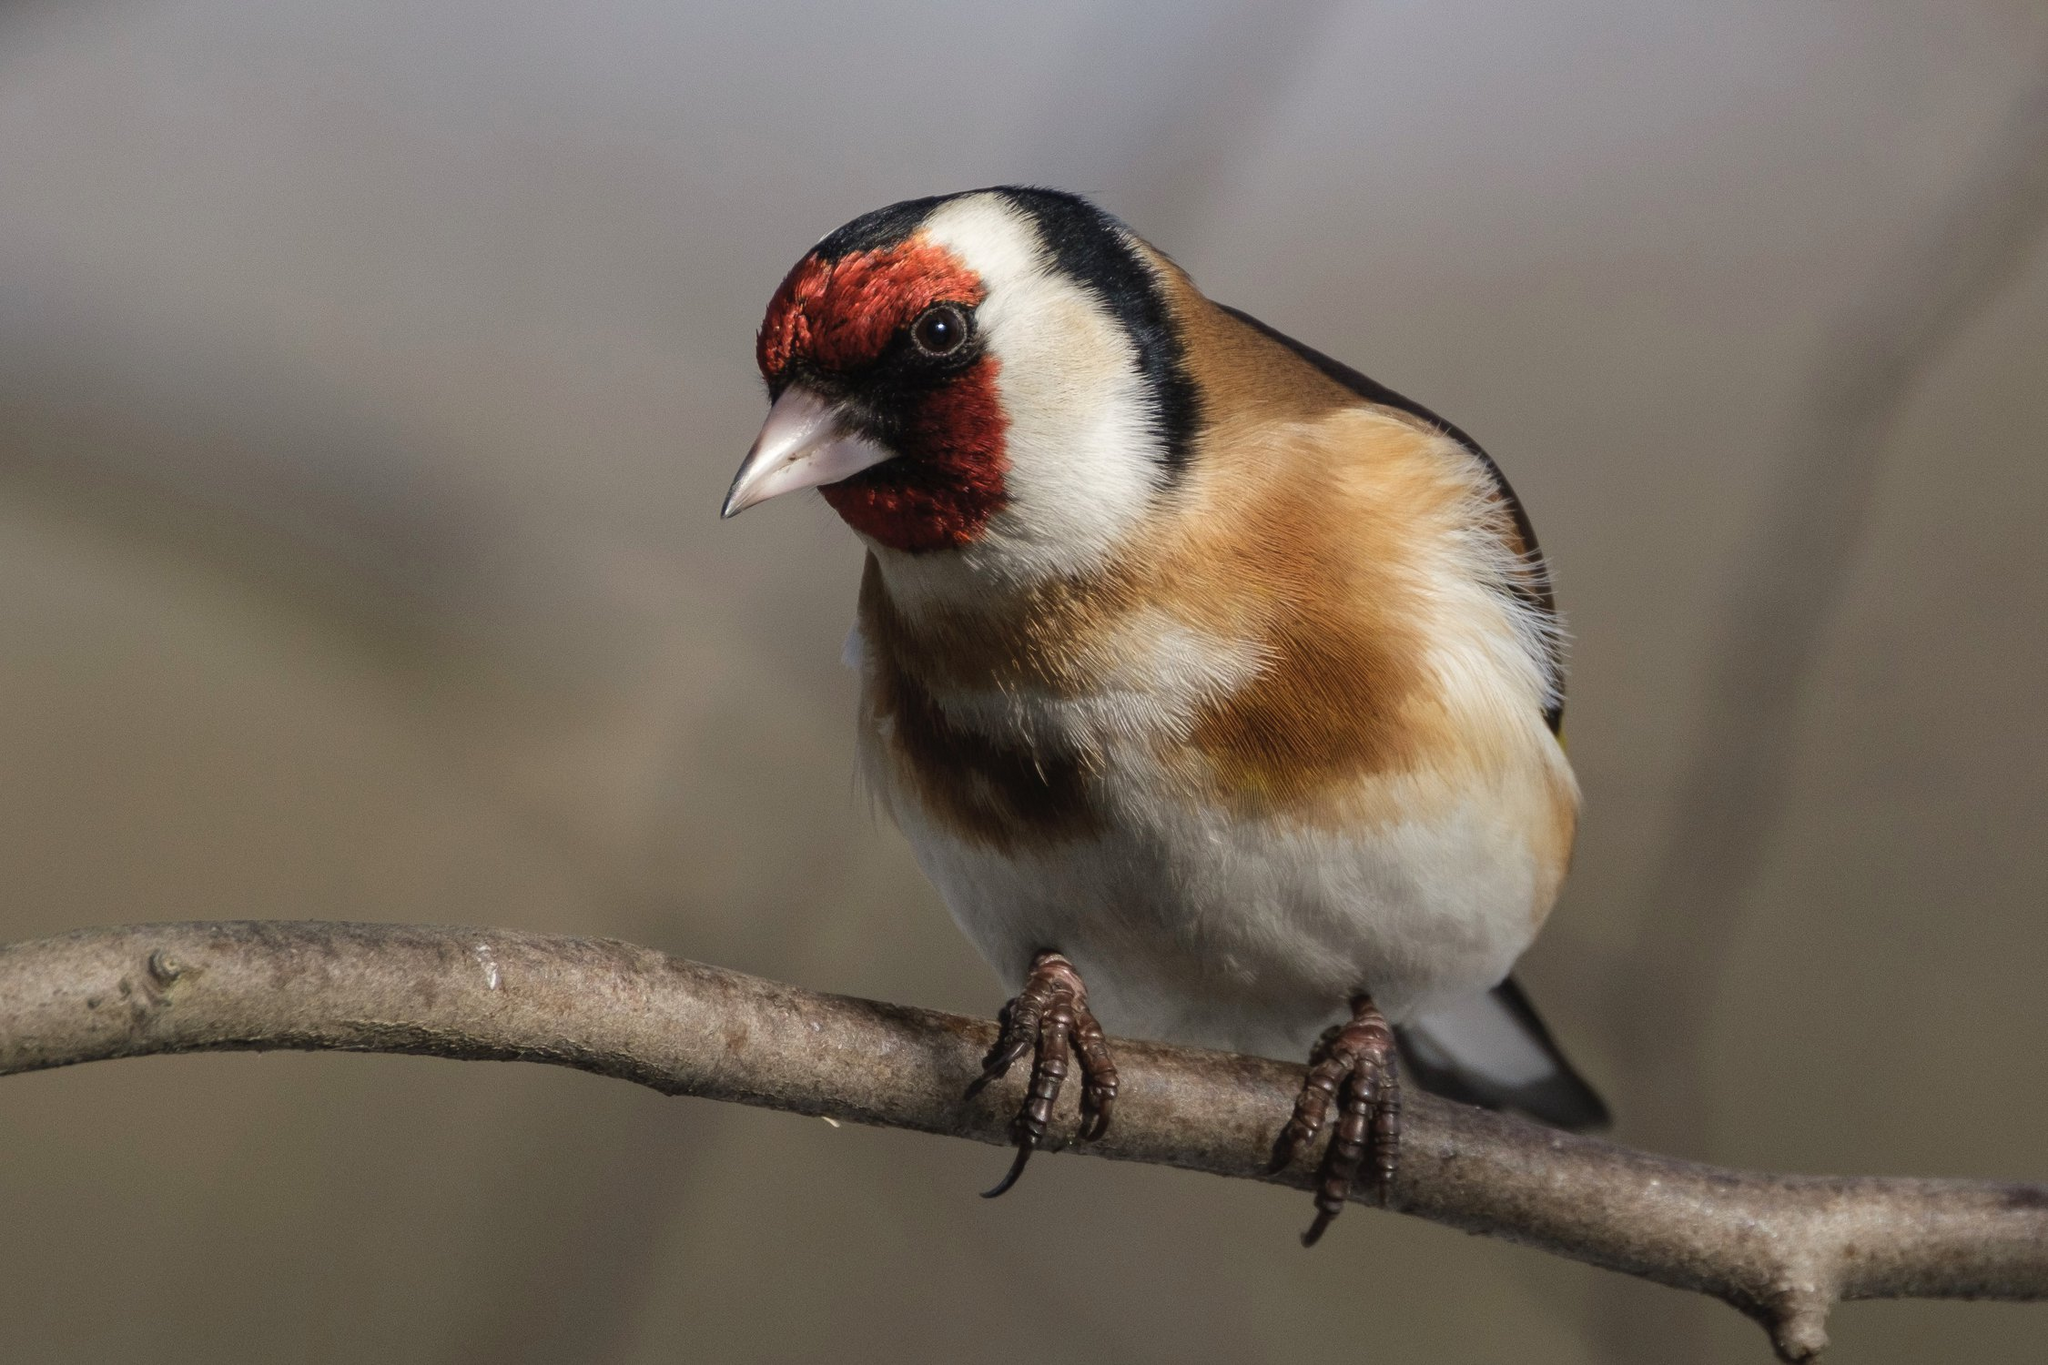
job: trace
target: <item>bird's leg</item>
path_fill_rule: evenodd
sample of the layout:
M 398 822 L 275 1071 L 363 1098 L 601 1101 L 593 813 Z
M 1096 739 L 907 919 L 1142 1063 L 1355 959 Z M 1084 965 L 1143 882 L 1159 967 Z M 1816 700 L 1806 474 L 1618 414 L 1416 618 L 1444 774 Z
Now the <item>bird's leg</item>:
M 1022 990 L 1001 1011 L 999 1036 L 984 1062 L 984 1070 L 967 1092 L 970 1097 L 1001 1076 L 1028 1051 L 1034 1055 L 1026 1099 L 1010 1125 L 1018 1153 L 1007 1175 L 983 1197 L 995 1197 L 1007 1191 L 1020 1176 L 1030 1156 L 1042 1142 L 1058 1096 L 1074 1058 L 1078 1057 L 1083 1081 L 1079 1140 L 1094 1141 L 1107 1131 L 1119 1081 L 1100 1026 L 1088 1008 L 1085 987 L 1076 969 L 1062 954 L 1048 951 L 1037 954 Z
M 1283 1169 L 1324 1128 L 1332 1103 L 1338 1105 L 1338 1120 L 1320 1167 L 1315 1198 L 1316 1218 L 1301 1240 L 1312 1247 L 1343 1208 L 1369 1153 L 1372 1157 L 1371 1184 L 1380 1205 L 1387 1203 L 1398 1160 L 1400 1097 L 1397 1056 L 1392 1028 L 1368 996 L 1354 999 L 1352 1021 L 1326 1031 L 1311 1054 L 1310 1069 L 1290 1119 L 1276 1143 L 1272 1171 Z

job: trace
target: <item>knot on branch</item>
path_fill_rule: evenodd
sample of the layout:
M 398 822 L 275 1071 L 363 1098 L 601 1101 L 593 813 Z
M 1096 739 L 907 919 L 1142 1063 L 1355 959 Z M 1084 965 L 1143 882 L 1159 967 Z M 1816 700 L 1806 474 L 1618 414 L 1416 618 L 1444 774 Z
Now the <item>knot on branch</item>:
M 1817 1358 L 1829 1344 L 1825 1323 L 1840 1294 L 1837 1275 L 1807 1266 L 1788 1265 L 1761 1306 L 1751 1314 L 1764 1326 L 1780 1359 L 1797 1365 Z

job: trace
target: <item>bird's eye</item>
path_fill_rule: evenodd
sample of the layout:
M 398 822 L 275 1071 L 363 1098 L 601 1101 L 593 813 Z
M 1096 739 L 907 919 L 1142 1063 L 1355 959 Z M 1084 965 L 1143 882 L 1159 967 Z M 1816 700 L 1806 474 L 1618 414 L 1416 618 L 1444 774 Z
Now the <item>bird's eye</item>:
M 912 339 L 920 350 L 928 355 L 941 356 L 955 353 L 965 344 L 970 326 L 962 310 L 955 305 L 942 303 L 930 307 L 916 319 L 911 328 Z

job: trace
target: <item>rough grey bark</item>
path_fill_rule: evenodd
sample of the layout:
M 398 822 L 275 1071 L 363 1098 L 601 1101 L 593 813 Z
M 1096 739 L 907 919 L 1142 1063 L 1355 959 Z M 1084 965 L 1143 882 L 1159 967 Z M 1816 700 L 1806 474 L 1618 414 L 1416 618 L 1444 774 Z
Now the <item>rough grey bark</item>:
M 995 1033 L 992 1022 L 801 990 L 623 943 L 486 929 L 313 922 L 224 922 L 105 927 L 0 948 L 0 1075 L 125 1056 L 204 1051 L 287 1049 L 416 1053 L 458 1059 L 550 1062 L 636 1082 L 658 1090 L 1003 1144 L 1022 1081 L 1015 1076 L 971 1101 L 962 1097 Z M 2048 1186 L 1975 1181 L 1787 1176 L 1735 1171 L 1675 1160 L 1411 1094 L 1393 1203 L 1400 1211 L 1720 1298 L 1764 1324 L 1783 1359 L 1808 1360 L 1825 1346 L 1825 1316 L 1837 1300 L 1881 1297 L 2048 1298 Z M 1307 1188 L 1314 1178 L 1311 1153 L 1273 1177 L 1264 1168 L 1302 1077 L 1298 1066 L 1125 1040 L 1115 1045 L 1123 1082 L 1112 1132 L 1078 1151 Z M 1076 1119 L 1070 1097 L 1055 1119 L 1054 1146 L 1069 1145 Z

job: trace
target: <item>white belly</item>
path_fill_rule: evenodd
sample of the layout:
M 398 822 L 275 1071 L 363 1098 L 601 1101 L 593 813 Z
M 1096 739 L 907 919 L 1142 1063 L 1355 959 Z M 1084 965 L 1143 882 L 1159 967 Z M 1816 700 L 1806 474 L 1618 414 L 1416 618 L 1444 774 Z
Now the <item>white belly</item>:
M 912 805 L 890 801 L 926 875 L 937 885 L 958 923 L 1007 982 L 1018 984 L 1035 952 L 1052 947 L 1068 955 L 1082 972 L 1096 1011 L 1110 1032 L 1297 1059 L 1362 990 L 1396 1021 L 1489 988 L 1503 978 L 1534 935 L 1550 891 L 1527 841 L 1530 803 L 1542 797 L 1507 785 L 1415 792 L 1412 808 L 1432 816 L 1335 830 L 1247 820 L 1218 810 L 1145 801 L 1146 778 L 1135 774 L 1117 784 L 1129 798 L 1100 834 L 1038 850 L 1002 851 L 938 827 Z

